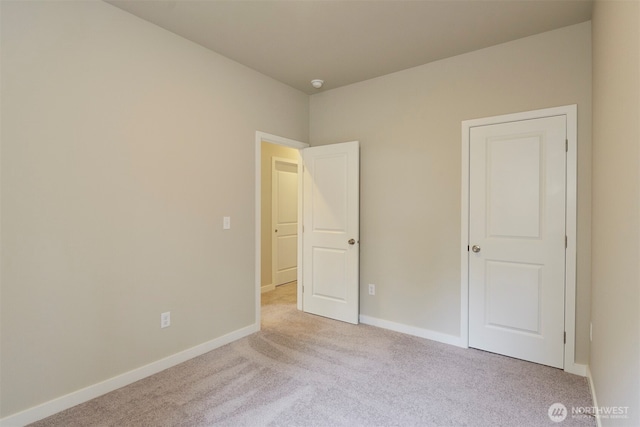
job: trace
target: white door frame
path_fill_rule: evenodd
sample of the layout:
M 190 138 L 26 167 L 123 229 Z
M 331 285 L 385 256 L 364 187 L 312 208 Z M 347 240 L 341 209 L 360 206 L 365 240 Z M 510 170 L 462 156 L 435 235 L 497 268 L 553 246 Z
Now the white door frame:
M 290 147 L 298 150 L 309 147 L 309 144 L 259 131 L 256 131 L 255 138 L 255 244 L 255 323 L 259 331 L 261 324 L 261 184 L 261 159 L 262 151 L 261 146 L 263 142 Z M 302 240 L 302 220 L 301 216 L 302 212 L 302 186 L 300 182 L 302 175 L 301 170 L 302 162 L 298 161 L 298 232 L 298 263 L 297 282 L 298 290 L 297 307 L 300 311 L 302 307 L 301 289 L 302 283 L 302 261 L 301 256 Z
M 566 340 L 564 356 L 564 371 L 582 376 L 586 375 L 586 367 L 575 363 L 576 264 L 577 205 L 577 105 L 564 106 L 518 113 L 463 121 L 462 126 L 462 182 L 461 219 L 461 313 L 460 334 L 462 346 L 468 347 L 469 337 L 468 318 L 469 302 L 469 260 L 468 256 L 469 234 L 469 175 L 470 131 L 472 127 L 539 118 L 563 115 L 567 117 L 567 139 L 568 145 L 566 171 L 566 228 L 567 244 L 565 266 L 565 322 Z

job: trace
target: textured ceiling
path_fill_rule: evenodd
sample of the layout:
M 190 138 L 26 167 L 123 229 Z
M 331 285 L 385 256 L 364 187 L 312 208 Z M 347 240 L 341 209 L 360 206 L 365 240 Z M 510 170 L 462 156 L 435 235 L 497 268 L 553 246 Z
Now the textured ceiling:
M 368 1 L 364 0 L 299 0 L 295 1 L 193 0 L 105 0 L 111 4 L 295 88 L 310 94 L 319 91 L 311 87 L 310 80 L 317 78 L 325 80 L 324 91 L 430 62 L 562 27 L 591 20 L 592 3 L 588 0 L 472 0 L 425 0 L 421 1 L 387 0 Z

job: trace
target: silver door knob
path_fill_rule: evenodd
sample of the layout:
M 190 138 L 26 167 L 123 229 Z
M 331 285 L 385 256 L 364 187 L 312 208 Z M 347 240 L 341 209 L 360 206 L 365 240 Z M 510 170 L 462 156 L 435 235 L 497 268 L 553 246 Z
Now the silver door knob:
M 353 239 L 349 239 L 348 242 L 349 245 L 353 245 L 355 244 L 355 240 L 352 238 Z
M 479 253 L 481 251 L 481 247 L 477 245 L 473 245 L 472 247 L 472 251 L 475 253 Z

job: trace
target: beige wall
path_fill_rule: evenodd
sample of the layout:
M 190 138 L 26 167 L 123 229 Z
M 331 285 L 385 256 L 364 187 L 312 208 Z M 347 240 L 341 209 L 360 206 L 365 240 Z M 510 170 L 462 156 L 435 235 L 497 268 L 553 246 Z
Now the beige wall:
M 0 418 L 98 382 L 255 323 L 254 151 L 256 130 L 305 141 L 308 135 L 308 96 L 102 2 L 2 2 L 2 134 L 2 206 L 1 397 Z M 163 311 L 171 311 L 172 327 L 160 330 L 159 317 Z M 232 230 L 222 231 L 222 216 L 232 216 Z
M 593 192 L 592 302 L 593 341 L 591 347 L 591 369 L 599 406 L 630 406 L 629 419 L 616 420 L 602 419 L 602 425 L 640 426 L 640 153 L 640 2 L 598 1 L 594 4 L 593 19 Z
M 577 363 L 590 363 L 600 405 L 635 407 L 628 425 L 640 425 L 640 316 L 640 208 L 638 70 L 640 13 L 637 2 L 597 2 L 594 10 L 593 221 L 593 253 L 591 245 L 591 23 L 580 24 L 311 96 L 310 115 L 307 96 L 104 3 L 103 2 L 1 2 L 2 116 L 1 140 L 2 248 L 0 317 L 0 418 L 20 411 L 254 323 L 254 242 L 254 135 L 257 130 L 305 141 L 310 133 L 312 145 L 361 140 L 361 314 L 458 336 L 460 312 L 460 121 L 468 119 L 576 103 L 579 111 Z M 159 313 L 171 310 L 172 327 L 160 331 Z M 224 215 L 232 216 L 232 230 L 223 231 L 220 223 Z M 366 284 L 377 284 L 377 296 L 367 296 Z M 594 342 L 589 346 L 590 310 L 593 317 Z
M 262 203 L 261 210 L 261 286 L 268 286 L 272 284 L 272 235 L 271 231 L 272 227 L 272 158 L 277 157 L 293 159 L 298 159 L 298 150 L 289 147 L 263 142 L 261 146 L 261 199 Z
M 591 76 L 591 24 L 587 22 L 429 64 L 312 96 L 310 110 L 310 136 L 311 146 L 351 140 L 361 141 L 361 314 L 455 336 L 460 333 L 460 274 L 461 124 L 462 120 L 578 103 L 579 139 L 578 252 L 577 363 L 587 363 L 589 354 L 590 264 Z M 369 296 L 365 287 L 370 283 L 377 284 L 377 296 Z

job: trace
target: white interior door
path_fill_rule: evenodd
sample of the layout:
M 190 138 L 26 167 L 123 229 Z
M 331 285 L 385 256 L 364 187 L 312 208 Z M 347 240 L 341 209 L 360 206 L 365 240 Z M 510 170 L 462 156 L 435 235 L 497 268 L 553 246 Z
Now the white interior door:
M 303 186 L 303 311 L 351 323 L 357 324 L 359 312 L 359 141 L 308 148 L 301 150 L 304 167 Z
M 564 350 L 564 302 L 565 274 L 566 116 L 558 116 L 475 127 L 470 129 L 469 219 L 469 346 L 559 368 L 563 368 Z
M 296 160 L 274 157 L 272 163 L 272 283 L 276 286 L 297 280 L 297 255 L 298 203 L 298 164 Z

